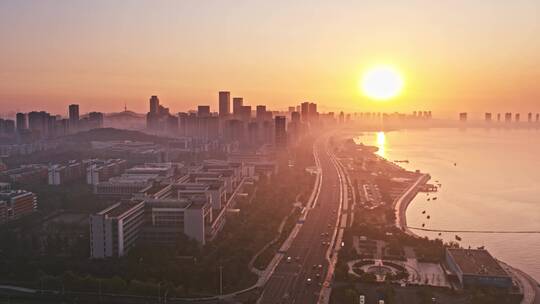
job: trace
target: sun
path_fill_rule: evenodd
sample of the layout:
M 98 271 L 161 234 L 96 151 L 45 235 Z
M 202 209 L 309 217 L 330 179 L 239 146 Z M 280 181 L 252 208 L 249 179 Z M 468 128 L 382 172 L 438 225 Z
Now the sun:
M 399 95 L 404 87 L 404 80 L 398 71 L 391 66 L 383 65 L 379 65 L 367 70 L 362 76 L 360 83 L 362 93 L 368 97 L 377 100 L 389 100 Z

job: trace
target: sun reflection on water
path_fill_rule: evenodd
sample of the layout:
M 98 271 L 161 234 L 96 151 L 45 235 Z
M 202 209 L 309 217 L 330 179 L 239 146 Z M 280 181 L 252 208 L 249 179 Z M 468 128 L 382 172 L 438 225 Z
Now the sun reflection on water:
M 378 133 L 377 131 L 377 139 L 376 143 L 377 143 L 378 150 L 377 154 L 382 157 L 385 157 L 385 140 L 386 142 L 385 134 L 383 131 L 379 131 Z

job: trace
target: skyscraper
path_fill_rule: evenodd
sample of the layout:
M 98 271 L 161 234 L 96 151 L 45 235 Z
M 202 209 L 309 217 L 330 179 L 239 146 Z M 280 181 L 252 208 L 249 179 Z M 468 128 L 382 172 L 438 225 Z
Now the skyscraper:
M 266 111 L 266 106 L 264 105 L 257 105 L 256 108 L 256 119 L 259 120 L 264 120 Z
M 16 127 L 18 131 L 20 131 L 28 128 L 27 124 L 26 115 L 25 113 L 17 113 L 16 116 Z
M 76 131 L 78 127 L 79 121 L 79 105 L 75 104 L 71 104 L 70 106 L 69 104 L 69 116 L 70 128 L 74 131 Z
M 150 113 L 157 114 L 159 111 L 159 101 L 158 97 L 154 95 L 155 96 L 151 96 L 150 101 Z
M 219 116 L 221 117 L 225 117 L 229 115 L 230 113 L 230 92 L 226 91 L 220 91 L 219 94 Z
M 198 107 L 198 111 L 197 113 L 199 117 L 209 117 L 210 115 L 210 106 L 200 105 Z
M 241 97 L 234 97 L 233 100 L 233 113 L 237 118 L 241 113 L 243 105 L 243 98 Z
M 286 147 L 287 143 L 286 122 L 286 117 L 284 116 L 276 116 L 275 119 L 275 143 L 276 147 L 282 147 L 280 148 Z
M 302 120 L 304 121 L 308 121 L 309 119 L 309 102 L 305 102 L 301 103 L 301 112 Z

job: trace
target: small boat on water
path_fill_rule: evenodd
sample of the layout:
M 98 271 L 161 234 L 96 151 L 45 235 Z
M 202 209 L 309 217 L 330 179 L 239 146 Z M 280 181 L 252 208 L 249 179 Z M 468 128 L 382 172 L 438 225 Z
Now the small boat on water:
M 424 224 L 423 222 L 422 227 L 425 227 L 425 223 Z
M 427 219 L 430 219 L 430 215 L 429 216 L 428 214 Z
M 441 236 L 443 234 L 439 232 L 438 235 Z
M 425 209 L 423 212 L 422 210 L 422 214 L 425 214 L 426 213 Z
M 427 198 L 427 201 L 430 201 L 430 198 Z
M 454 163 L 454 166 L 457 166 L 457 163 Z
M 461 241 L 462 239 L 460 236 L 456 235 L 455 234 L 455 238 L 457 241 Z
M 433 200 L 437 200 L 437 197 L 433 197 Z

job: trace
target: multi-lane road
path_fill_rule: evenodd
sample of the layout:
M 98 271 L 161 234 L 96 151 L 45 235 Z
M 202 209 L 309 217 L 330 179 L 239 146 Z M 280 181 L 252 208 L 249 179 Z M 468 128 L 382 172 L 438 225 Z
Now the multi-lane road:
M 338 218 L 341 212 L 340 204 L 343 199 L 343 186 L 344 180 L 341 176 L 341 171 L 329 151 L 327 145 L 327 138 L 316 141 L 314 147 L 321 172 L 321 178 L 318 195 L 313 202 L 304 220 L 300 220 L 301 227 L 286 252 L 282 252 L 283 256 L 266 283 L 258 303 L 264 304 L 277 303 L 314 303 L 326 300 L 320 296 L 322 288 L 328 285 L 327 276 L 329 265 L 328 254 L 334 249 L 328 250 L 337 242 L 341 242 L 336 237 L 339 223 Z

